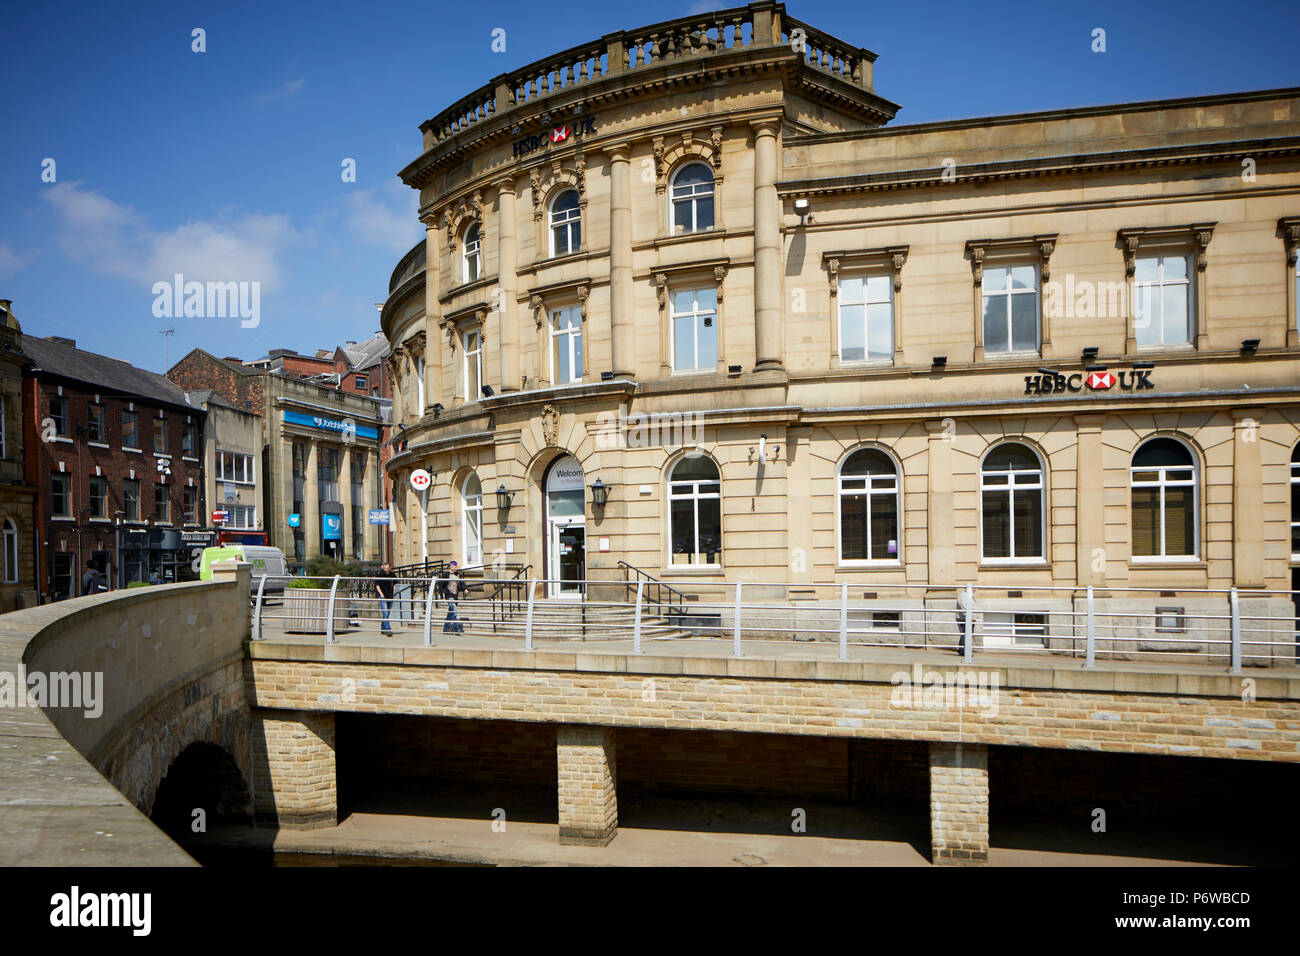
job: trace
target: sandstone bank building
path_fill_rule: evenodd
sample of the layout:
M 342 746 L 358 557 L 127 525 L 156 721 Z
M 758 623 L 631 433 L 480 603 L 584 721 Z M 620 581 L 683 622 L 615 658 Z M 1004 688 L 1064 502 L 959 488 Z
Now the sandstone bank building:
M 1300 554 L 1300 338 L 1297 334 L 1297 244 L 1300 238 L 1300 88 L 895 126 L 896 105 L 875 91 L 874 54 L 791 18 L 782 4 L 758 3 L 606 36 L 495 79 L 422 124 L 423 152 L 400 175 L 418 193 L 427 238 L 398 263 L 383 311 L 401 450 L 392 459 L 397 562 L 529 563 L 539 578 L 622 578 L 620 560 L 683 589 L 715 582 L 820 582 L 940 594 L 966 582 L 997 587 L 1296 588 Z M 433 474 L 426 507 L 407 479 L 414 468 Z

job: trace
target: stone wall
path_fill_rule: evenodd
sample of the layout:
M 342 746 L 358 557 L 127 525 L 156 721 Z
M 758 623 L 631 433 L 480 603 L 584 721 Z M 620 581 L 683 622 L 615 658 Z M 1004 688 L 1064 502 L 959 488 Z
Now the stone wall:
M 1083 670 L 1027 660 L 1023 667 L 974 670 L 1000 689 L 990 701 L 943 699 L 929 685 L 907 689 L 890 681 L 917 674 L 898 665 L 750 659 L 669 658 L 530 652 L 459 651 L 441 648 L 350 648 L 276 644 L 269 640 L 251 645 L 250 682 L 257 706 L 264 708 L 411 714 L 478 719 L 690 730 L 714 730 L 849 738 L 952 742 L 1300 762 L 1300 685 L 1282 678 Z M 956 666 L 920 672 L 922 684 L 959 673 Z M 352 660 L 326 662 L 326 654 Z
M 252 780 L 255 817 L 259 823 L 293 829 L 333 826 L 337 823 L 337 786 L 334 713 L 290 713 L 255 711 L 252 736 L 254 763 Z

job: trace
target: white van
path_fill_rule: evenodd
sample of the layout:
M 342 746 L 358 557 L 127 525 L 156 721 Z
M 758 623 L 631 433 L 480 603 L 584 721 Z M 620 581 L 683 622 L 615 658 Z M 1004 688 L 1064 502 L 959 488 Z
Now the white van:
M 251 565 L 250 586 L 251 594 L 256 596 L 262 577 L 268 577 L 263 593 L 282 593 L 288 576 L 286 557 L 280 549 L 264 546 L 232 543 L 226 545 L 204 549 L 201 557 L 200 580 L 212 580 L 212 564 L 223 561 L 234 560 Z

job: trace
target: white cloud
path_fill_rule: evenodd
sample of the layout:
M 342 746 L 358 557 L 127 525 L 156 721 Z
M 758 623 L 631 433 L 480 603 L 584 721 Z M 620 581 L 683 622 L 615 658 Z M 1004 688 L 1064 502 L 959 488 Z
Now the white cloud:
M 418 192 L 394 180 L 377 189 L 356 190 L 345 198 L 345 226 L 350 232 L 350 238 L 362 243 L 384 247 L 400 254 L 410 249 L 425 232 L 418 218 Z
M 708 12 L 714 12 L 724 9 L 724 4 L 719 0 L 697 0 L 697 2 L 692 3 L 687 12 L 687 16 L 693 16 Z
M 20 255 L 13 250 L 9 244 L 0 242 L 0 279 L 7 279 L 23 269 L 35 257 L 34 253 L 26 255 Z
M 128 204 L 119 203 L 76 182 L 56 184 L 41 193 L 57 213 L 59 245 L 68 256 L 100 272 L 148 283 L 169 279 L 178 272 L 195 281 L 259 281 L 267 292 L 275 288 L 280 280 L 280 260 L 285 250 L 300 239 L 286 215 L 223 214 L 211 221 L 190 221 L 165 232 L 153 228 L 148 219 Z
M 260 93 L 254 96 L 254 102 L 262 103 L 290 99 L 302 90 L 305 85 L 305 79 L 300 77 L 287 81 L 278 88 Z

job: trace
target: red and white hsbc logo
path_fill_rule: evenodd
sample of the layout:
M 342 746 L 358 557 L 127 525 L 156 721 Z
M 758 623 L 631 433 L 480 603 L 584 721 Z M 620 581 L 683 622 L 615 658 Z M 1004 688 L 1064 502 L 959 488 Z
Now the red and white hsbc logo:
M 1025 376 L 1025 395 L 1043 395 L 1070 392 L 1081 392 L 1085 387 L 1090 390 L 1105 391 L 1117 385 L 1122 391 L 1154 389 L 1151 369 L 1134 369 L 1127 371 L 1122 371 L 1117 375 L 1108 371 L 1096 371 L 1086 374 L 1078 372 L 1068 374 L 1040 372 L 1036 375 Z
M 554 143 L 560 143 L 566 140 L 570 136 L 571 130 L 566 126 L 561 126 L 552 130 L 551 134 L 551 141 Z

